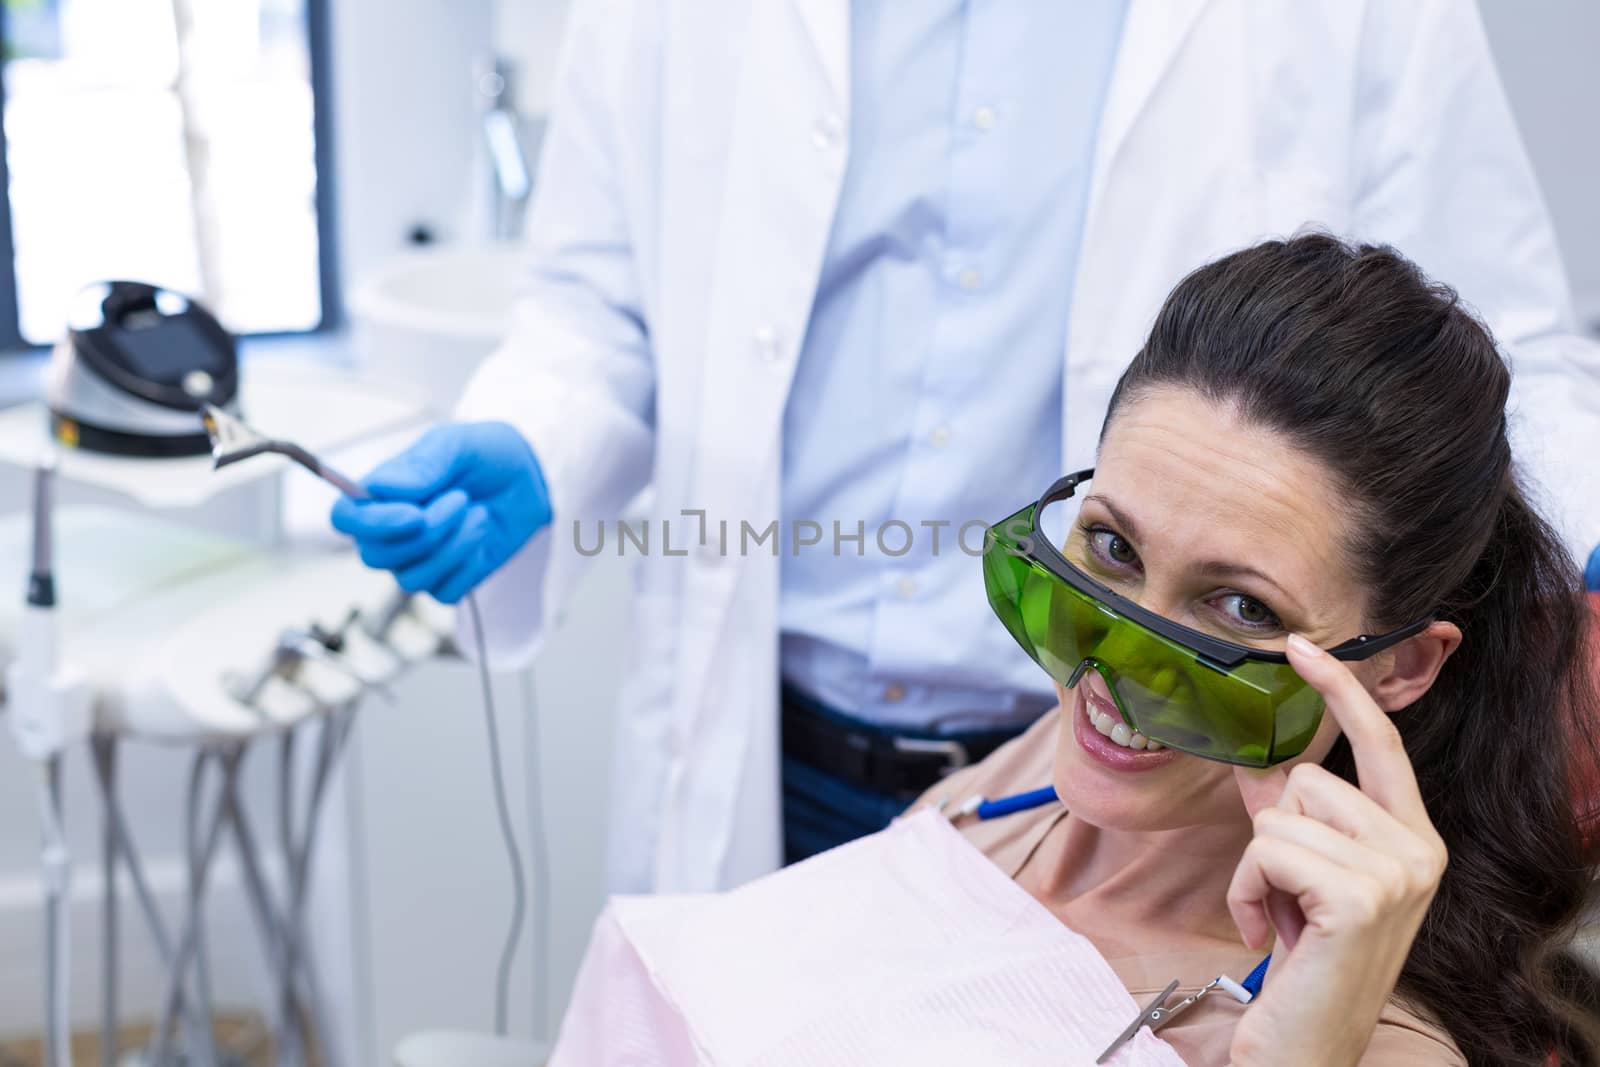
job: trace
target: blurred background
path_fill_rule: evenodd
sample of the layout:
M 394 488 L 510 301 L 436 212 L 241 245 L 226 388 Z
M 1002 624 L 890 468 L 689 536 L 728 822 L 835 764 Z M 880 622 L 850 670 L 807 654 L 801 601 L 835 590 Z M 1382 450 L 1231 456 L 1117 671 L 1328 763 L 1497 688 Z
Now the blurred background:
M 357 474 L 448 402 L 503 329 L 514 292 L 515 241 L 532 181 L 567 0 L 4 0 L 0 231 L 0 408 L 36 402 L 46 349 L 61 336 L 70 299 L 88 281 L 133 277 L 195 295 L 241 337 L 244 364 L 358 373 L 401 396 L 416 418 L 333 457 Z M 333 1010 L 327 1062 L 382 1064 L 400 1036 L 428 1026 L 488 1030 L 496 959 L 511 896 L 487 782 L 487 754 L 473 675 L 459 664 L 436 661 L 409 674 L 395 701 L 366 709 L 330 795 L 312 899 L 313 949 Z M 541 805 L 548 828 L 550 929 L 526 931 L 513 986 L 513 1032 L 549 1036 L 602 899 L 601 857 L 612 711 L 627 607 L 627 561 L 602 557 L 530 676 L 499 679 L 501 722 L 517 824 L 525 834 Z M 1600 109 L 1600 5 L 1587 0 L 1479 0 L 1504 81 L 1557 225 L 1582 322 L 1600 335 L 1600 136 L 1574 119 Z M 0 743 L 0 1065 L 28 1061 L 41 1027 L 38 832 L 28 768 L 9 744 Z M 125 752 L 120 784 L 162 904 L 175 914 L 184 884 L 178 814 L 184 807 L 185 756 L 174 748 L 148 744 Z M 331 493 L 299 475 L 165 511 L 216 536 L 318 544 Z M 212 964 L 217 1003 L 249 1025 L 268 994 L 246 918 L 239 870 L 224 858 L 212 884 Z M 98 915 L 93 794 L 84 763 L 68 761 L 66 799 L 74 855 L 83 857 L 73 893 L 74 1020 L 93 1026 Z M 138 930 L 126 933 L 122 1011 L 130 1020 L 151 1014 L 158 1000 L 160 963 Z M 63 504 L 141 507 L 113 487 L 65 484 Z M 0 514 L 18 515 L 26 502 L 26 469 L 0 465 Z M 22 584 L 24 561 L 0 554 L 0 595 Z M 245 794 L 264 804 L 271 792 L 264 768 L 246 767 Z

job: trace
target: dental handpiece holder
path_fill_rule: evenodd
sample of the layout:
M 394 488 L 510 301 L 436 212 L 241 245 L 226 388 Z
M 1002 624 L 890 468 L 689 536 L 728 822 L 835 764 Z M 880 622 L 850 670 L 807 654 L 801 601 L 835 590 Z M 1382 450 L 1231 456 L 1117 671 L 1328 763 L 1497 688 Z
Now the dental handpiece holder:
M 348 634 L 360 618 L 359 612 L 353 611 L 343 626 L 331 633 L 314 624 L 307 628 L 293 627 L 284 630 L 259 670 L 252 675 L 226 677 L 225 683 L 230 693 L 243 705 L 255 707 L 274 680 L 299 688 L 319 703 L 323 702 L 314 689 L 304 684 L 300 677 L 301 669 L 306 662 L 318 662 L 356 683 L 362 692 L 374 692 L 391 703 L 396 699 L 387 676 L 377 676 L 366 672 L 346 654 Z M 390 667 L 398 669 L 404 660 L 392 650 Z
M 54 455 L 44 459 L 35 471 L 33 502 L 33 539 L 32 560 L 15 658 L 8 668 L 6 679 L 6 704 L 10 728 L 20 751 L 29 759 L 41 763 L 55 757 L 70 745 L 87 737 L 91 728 L 91 695 L 87 683 L 78 673 L 62 669 L 60 660 L 59 631 L 51 553 Z

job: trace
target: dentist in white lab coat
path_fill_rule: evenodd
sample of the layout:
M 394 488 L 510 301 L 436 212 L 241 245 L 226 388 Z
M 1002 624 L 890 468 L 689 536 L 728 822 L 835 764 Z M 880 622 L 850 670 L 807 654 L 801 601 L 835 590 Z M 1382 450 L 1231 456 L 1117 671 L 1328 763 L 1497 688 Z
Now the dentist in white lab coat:
M 1600 352 L 1575 334 L 1558 249 L 1472 4 L 1461 0 L 1120 0 L 1069 26 L 1071 5 L 951 4 L 951 23 L 895 26 L 900 0 L 578 0 L 572 13 L 529 228 L 527 291 L 511 334 L 470 383 L 459 417 L 514 425 L 537 454 L 555 519 L 478 588 L 492 657 L 507 665 L 531 657 L 573 589 L 597 526 L 653 486 L 653 550 L 640 561 L 612 811 L 612 880 L 619 891 L 688 891 L 735 885 L 780 865 L 779 676 L 862 698 L 881 722 L 914 707 L 935 721 L 975 693 L 1015 692 L 994 714 L 1010 723 L 1044 690 L 985 609 L 977 561 L 958 552 L 893 558 L 871 551 L 875 519 L 999 519 L 1039 491 L 1054 474 L 1090 464 L 1108 396 L 1166 293 L 1186 272 L 1232 249 L 1312 224 L 1358 240 L 1386 242 L 1460 290 L 1513 355 L 1522 447 L 1576 550 L 1600 539 Z M 738 547 L 741 519 L 761 531 L 773 520 L 818 520 L 826 559 Z M 833 569 L 830 519 L 867 519 L 868 565 Z M 1048 408 L 1005 412 L 1003 395 Z M 937 148 L 918 143 L 917 107 Z M 660 521 L 672 522 L 671 551 L 662 552 Z

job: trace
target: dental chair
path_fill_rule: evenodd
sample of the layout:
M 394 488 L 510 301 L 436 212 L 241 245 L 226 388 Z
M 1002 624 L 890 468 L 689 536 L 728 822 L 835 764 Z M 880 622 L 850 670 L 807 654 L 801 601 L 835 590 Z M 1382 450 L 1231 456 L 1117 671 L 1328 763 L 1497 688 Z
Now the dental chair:
M 393 1067 L 542 1067 L 549 1054 L 549 1047 L 528 1041 L 460 1031 L 431 1031 L 408 1036 L 397 1045 L 393 1054 Z M 1574 942 L 1575 954 L 1595 973 L 1600 975 L 1600 890 L 1596 892 L 1593 911 Z M 1587 579 L 1590 589 L 1588 596 L 1594 622 L 1596 684 L 1600 686 L 1600 547 L 1589 560 Z M 1600 777 L 1591 775 L 1581 796 L 1575 797 L 1575 802 L 1583 812 L 1591 836 L 1600 837 Z

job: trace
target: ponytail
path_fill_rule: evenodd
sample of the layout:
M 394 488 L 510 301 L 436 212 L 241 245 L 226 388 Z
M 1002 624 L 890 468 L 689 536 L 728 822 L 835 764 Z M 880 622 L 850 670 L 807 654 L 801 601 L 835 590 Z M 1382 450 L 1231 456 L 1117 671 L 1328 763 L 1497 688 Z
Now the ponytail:
M 1465 579 L 1436 612 L 1462 629 L 1462 643 L 1423 698 L 1395 715 L 1432 821 L 1448 847 L 1450 862 L 1397 985 L 1397 994 L 1449 1031 L 1471 1065 L 1545 1064 L 1554 1049 L 1562 1065 L 1600 1066 L 1600 1031 L 1594 1013 L 1595 980 L 1566 949 L 1586 902 L 1591 877 L 1577 802 L 1595 769 L 1595 692 L 1587 664 L 1591 622 L 1576 568 L 1551 527 L 1532 510 L 1514 481 L 1498 505 L 1488 542 Z M 1349 746 L 1341 739 L 1323 765 L 1354 783 L 1355 769 Z

